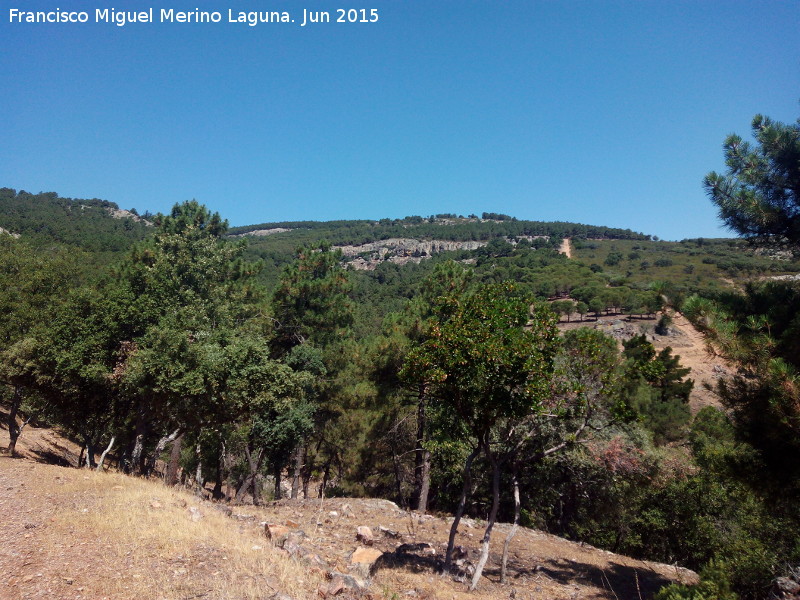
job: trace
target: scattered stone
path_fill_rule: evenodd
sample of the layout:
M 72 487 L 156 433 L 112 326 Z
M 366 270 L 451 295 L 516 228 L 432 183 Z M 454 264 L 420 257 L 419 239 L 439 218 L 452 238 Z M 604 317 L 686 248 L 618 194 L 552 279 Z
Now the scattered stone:
M 265 526 L 265 532 L 266 536 L 274 545 L 282 548 L 287 540 L 290 531 L 285 526 L 267 523 Z
M 371 529 L 367 526 L 359 526 L 357 529 L 356 539 L 366 545 L 371 546 L 374 541 L 373 535 Z
M 320 594 L 323 598 L 332 597 L 346 591 L 356 592 L 360 592 L 366 589 L 366 584 L 353 576 L 334 571 L 330 571 L 325 575 L 331 582 L 326 586 L 321 586 L 319 590 Z
M 153 501 L 150 503 L 150 507 L 153 509 L 158 509 L 162 508 L 162 504 L 158 501 Z
M 332 518 L 335 518 L 339 516 L 339 513 L 336 511 L 331 511 L 327 514 Z
M 289 528 L 296 529 L 300 527 L 299 523 L 290 519 L 286 519 L 285 526 Z
M 349 561 L 348 570 L 355 573 L 360 577 L 367 578 L 373 573 L 375 562 L 384 554 L 379 549 L 359 547 L 351 554 Z
M 189 513 L 192 522 L 197 522 L 203 518 L 202 512 L 196 507 L 192 506 L 193 507 L 189 507 L 187 512 Z
M 382 526 L 379 526 L 379 530 L 385 537 L 394 538 L 398 538 L 400 537 L 400 533 L 396 531 L 391 530 Z

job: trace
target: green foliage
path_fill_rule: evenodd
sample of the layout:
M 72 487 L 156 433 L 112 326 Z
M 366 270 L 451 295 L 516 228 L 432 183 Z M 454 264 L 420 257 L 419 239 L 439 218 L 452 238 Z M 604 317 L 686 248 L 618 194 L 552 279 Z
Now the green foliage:
M 725 564 L 715 561 L 710 561 L 701 572 L 701 583 L 695 586 L 689 586 L 678 584 L 671 584 L 661 589 L 655 596 L 653 600 L 738 600 L 738 596 L 731 590 L 730 583 L 727 578 L 727 570 Z
M 332 251 L 328 243 L 322 242 L 315 246 L 299 248 L 297 261 L 286 267 L 273 297 L 273 313 L 276 324 L 275 350 L 283 355 L 295 346 L 308 342 L 322 347 L 338 340 L 344 331 L 352 323 L 352 313 L 347 294 L 349 287 L 347 275 L 340 266 L 341 255 L 340 251 Z
M 644 335 L 638 335 L 623 342 L 624 350 L 623 354 L 627 360 L 626 373 L 628 392 L 628 401 L 632 409 L 639 414 L 647 428 L 653 432 L 656 443 L 661 444 L 684 437 L 684 428 L 690 417 L 688 401 L 694 382 L 686 377 L 691 370 L 679 365 L 680 356 L 672 356 L 672 350 L 669 346 L 658 353 Z
M 134 242 L 141 240 L 147 235 L 149 227 L 145 222 L 131 216 L 116 218 L 111 214 L 119 209 L 115 203 L 96 199 L 86 200 L 62 198 L 53 192 L 33 194 L 8 188 L 0 188 L 0 227 L 28 239 L 36 246 L 43 246 L 55 242 L 79 248 L 93 253 L 92 259 L 104 253 L 117 253 L 126 251 Z
M 473 294 L 458 300 L 450 317 L 440 326 L 434 326 L 428 339 L 410 353 L 402 374 L 408 380 L 426 382 L 429 396 L 448 407 L 451 416 L 473 431 L 478 439 L 486 435 L 497 419 L 519 417 L 541 406 L 549 390 L 549 374 L 552 370 L 557 335 L 551 313 L 543 306 L 536 306 L 531 317 L 528 300 L 515 295 L 513 285 L 483 285 Z
M 729 172 L 725 176 L 712 172 L 705 177 L 704 186 L 712 202 L 718 206 L 720 217 L 728 227 L 747 238 L 764 243 L 774 243 L 796 249 L 800 246 L 800 120 L 795 124 L 784 124 L 756 114 L 752 122 L 752 130 L 756 143 L 755 147 L 735 134 L 728 137 L 724 144 L 726 164 Z

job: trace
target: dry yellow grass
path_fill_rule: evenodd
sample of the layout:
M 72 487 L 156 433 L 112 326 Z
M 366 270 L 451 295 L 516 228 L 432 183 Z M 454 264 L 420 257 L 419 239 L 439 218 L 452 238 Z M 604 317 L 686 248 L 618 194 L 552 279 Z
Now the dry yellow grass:
M 294 600 L 319 599 L 327 570 L 347 572 L 350 554 L 357 546 L 356 527 L 368 524 L 376 534 L 375 547 L 386 553 L 363 598 L 386 600 L 409 598 L 426 600 L 501 600 L 513 595 L 519 600 L 648 600 L 660 586 L 671 581 L 694 582 L 697 576 L 690 571 L 620 556 L 522 527 L 511 546 L 509 583 L 498 582 L 499 550 L 508 525 L 496 525 L 490 562 L 476 592 L 468 595 L 465 584 L 437 574 L 449 530 L 447 520 L 410 514 L 385 501 L 373 499 L 284 500 L 265 507 L 235 506 L 231 517 L 222 512 L 227 506 L 202 501 L 186 491 L 166 487 L 159 481 L 148 481 L 115 473 L 98 473 L 38 463 L 34 460 L 55 459 L 74 464 L 77 454 L 63 455 L 77 449 L 54 433 L 34 428 L 25 432 L 20 448 L 26 458 L 16 459 L 0 454 L 0 560 L 0 600 L 66 599 L 75 600 L 194 600 L 280 599 L 282 593 Z M 317 557 L 309 561 L 271 546 L 259 524 L 263 520 L 304 530 L 303 547 Z M 464 521 L 456 540 L 474 558 L 482 531 L 481 523 Z M 397 554 L 402 543 L 429 543 L 436 554 Z M 0 446 L 8 439 L 0 424 Z M 346 593 L 335 597 L 339 600 L 355 597 Z M 396 534 L 379 535 L 381 527 Z
M 16 545 L 25 559 L 19 572 L 7 571 L 9 587 L 18 591 L 16 597 L 110 598 L 119 599 L 264 599 L 282 591 L 298 598 L 311 598 L 323 580 L 323 574 L 309 569 L 276 549 L 254 527 L 244 528 L 206 503 L 200 503 L 190 494 L 152 482 L 116 474 L 87 472 L 35 464 L 36 477 L 25 479 L 21 493 L 43 505 L 21 515 L 23 534 Z M 8 468 L 29 470 L 31 466 L 3 457 L 1 475 L 10 475 Z M 15 498 L 5 497 L 3 503 L 19 500 L 19 493 Z

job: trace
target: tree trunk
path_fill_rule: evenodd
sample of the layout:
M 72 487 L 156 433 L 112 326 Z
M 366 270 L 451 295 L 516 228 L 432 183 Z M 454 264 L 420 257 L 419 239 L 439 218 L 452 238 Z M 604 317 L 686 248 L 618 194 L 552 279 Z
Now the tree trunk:
M 309 498 L 309 489 L 312 476 L 314 469 L 314 458 L 316 457 L 309 458 L 309 445 L 304 443 L 302 478 L 302 486 L 303 498 L 305 499 Z
M 474 460 L 480 451 L 480 447 L 475 447 L 466 460 L 463 472 L 463 483 L 462 492 L 450 531 L 443 569 L 443 573 L 448 573 L 451 567 L 452 557 L 452 553 L 455 543 L 455 538 L 459 524 L 465 508 L 466 500 L 471 488 L 471 467 Z
M 144 469 L 144 445 L 146 436 L 149 428 L 144 416 L 143 412 L 140 408 L 137 416 L 136 433 L 134 447 L 131 456 L 131 462 L 130 469 L 135 474 L 141 474 Z
M 14 390 L 12 398 L 11 407 L 7 422 L 8 426 L 9 436 L 8 453 L 11 457 L 15 457 L 16 453 L 15 449 L 17 441 L 21 433 L 22 428 L 17 423 L 17 415 L 21 406 L 23 395 L 21 386 L 14 386 Z
M 220 444 L 219 451 L 217 455 L 215 483 L 212 493 L 212 498 L 215 500 L 220 500 L 225 497 L 225 495 L 222 490 L 223 484 L 223 468 L 225 452 L 225 446 L 220 434 Z
M 406 508 L 407 504 L 402 492 L 402 473 L 400 461 L 396 451 L 396 444 L 391 442 L 389 444 L 392 451 L 392 458 L 393 468 L 396 490 L 396 501 L 401 507 Z
M 251 472 L 246 476 L 236 495 L 236 500 L 242 502 L 248 490 L 252 488 L 253 498 L 254 505 L 258 506 L 260 503 L 258 485 L 258 473 L 266 453 L 262 449 L 257 458 L 254 460 L 249 443 L 244 448 L 247 461 Z
M 160 438 L 151 454 L 148 458 L 146 462 L 145 468 L 142 474 L 148 476 L 154 471 L 156 463 L 161 454 L 169 443 L 174 441 L 179 436 L 181 432 L 180 428 L 178 428 L 169 435 Z
M 318 498 L 323 498 L 327 484 L 329 480 L 331 463 L 330 460 L 327 460 L 324 467 L 322 480 L 319 487 L 318 494 Z
M 274 499 L 279 501 L 282 497 L 281 486 L 282 479 L 281 478 L 281 467 L 276 465 L 274 468 Z
M 86 451 L 86 460 L 85 467 L 88 469 L 93 469 L 96 467 L 95 456 L 95 449 L 93 440 L 88 435 L 84 434 L 83 435 Z
M 430 484 L 430 463 L 431 459 L 430 452 L 424 448 L 424 443 L 427 439 L 427 423 L 425 386 L 421 385 L 419 389 L 417 411 L 417 436 L 415 454 L 415 469 L 414 473 L 415 483 L 412 507 L 419 512 L 425 514 L 427 510 L 428 499 Z
M 297 446 L 294 452 L 294 464 L 292 480 L 291 495 L 291 499 L 297 499 L 299 494 L 301 477 L 303 465 L 304 449 L 304 444 L 302 443 Z
M 515 467 L 512 473 L 512 478 L 514 505 L 514 519 L 512 527 L 507 536 L 504 542 L 501 566 L 500 584 L 506 583 L 507 562 L 510 544 L 518 529 L 520 517 L 520 510 L 521 506 L 520 499 L 519 484 L 516 467 Z
M 203 496 L 204 480 L 202 458 L 202 450 L 201 445 L 198 440 L 195 447 L 195 453 L 197 462 L 195 474 L 195 480 L 196 494 L 199 496 Z
M 165 481 L 166 485 L 172 487 L 176 485 L 179 480 L 180 458 L 182 450 L 183 435 L 181 433 L 173 442 L 167 467 L 165 477 Z
M 103 465 L 107 455 L 112 449 L 116 439 L 116 436 L 112 436 L 110 441 L 108 445 L 101 455 L 100 459 L 96 468 L 97 471 L 102 471 Z
M 470 587 L 470 592 L 476 589 L 489 555 L 491 532 L 496 521 L 499 505 L 499 499 L 500 471 L 498 462 L 496 458 L 492 453 L 487 443 L 485 447 L 486 454 L 492 466 L 492 505 L 486 530 L 482 542 L 481 555 L 478 563 L 476 567 Z

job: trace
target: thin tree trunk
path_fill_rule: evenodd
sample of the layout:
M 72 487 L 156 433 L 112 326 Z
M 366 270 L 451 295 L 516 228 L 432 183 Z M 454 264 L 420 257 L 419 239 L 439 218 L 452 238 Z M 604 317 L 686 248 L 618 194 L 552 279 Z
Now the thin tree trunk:
M 312 464 L 309 462 L 308 449 L 307 443 L 304 447 L 302 478 L 302 490 L 304 499 L 309 498 L 309 488 L 313 469 Z
M 15 457 L 16 453 L 15 449 L 17 441 L 21 433 L 22 429 L 17 423 L 17 415 L 21 406 L 23 395 L 21 386 L 15 386 L 12 398 L 11 407 L 7 422 L 8 426 L 9 436 L 8 453 L 11 457 Z
M 319 487 L 318 496 L 319 498 L 323 498 L 326 487 L 329 480 L 330 472 L 330 468 L 331 464 L 329 459 L 325 464 L 325 468 L 324 466 L 322 481 Z
M 400 462 L 396 450 L 396 444 L 390 442 L 390 446 L 392 451 L 392 459 L 396 490 L 396 499 L 398 504 L 405 508 L 407 505 L 402 493 L 402 475 Z
M 294 465 L 292 478 L 291 495 L 291 499 L 297 499 L 299 494 L 301 477 L 303 465 L 304 449 L 304 444 L 302 443 L 297 446 L 294 452 Z
M 504 584 L 506 580 L 507 564 L 510 544 L 518 529 L 520 517 L 521 507 L 519 486 L 516 465 L 512 473 L 512 478 L 514 505 L 514 519 L 512 527 L 507 536 L 504 542 L 501 566 L 500 584 Z
M 500 484 L 500 471 L 498 462 L 496 457 L 492 454 L 487 442 L 485 450 L 492 467 L 492 505 L 486 530 L 482 542 L 481 555 L 478 563 L 476 567 L 470 587 L 470 592 L 476 589 L 489 555 L 491 533 L 496 520 L 499 506 Z
M 143 471 L 143 475 L 148 476 L 154 471 L 156 463 L 161 454 L 169 443 L 174 441 L 179 436 L 181 432 L 180 428 L 178 428 L 170 434 L 166 436 L 161 437 L 157 443 L 152 453 L 146 462 L 145 470 Z
M 248 489 L 252 488 L 254 505 L 258 506 L 260 504 L 258 490 L 258 485 L 257 476 L 266 452 L 262 450 L 256 460 L 253 458 L 249 443 L 244 448 L 246 458 L 251 472 L 245 477 L 244 481 L 237 492 L 236 497 L 236 501 L 243 501 Z
M 427 510 L 428 498 L 430 486 L 430 452 L 423 447 L 427 437 L 426 390 L 424 384 L 419 387 L 417 411 L 417 436 L 415 454 L 415 467 L 414 476 L 415 480 L 414 495 L 412 505 L 414 509 L 421 513 L 425 514 Z
M 173 442 L 167 467 L 165 477 L 165 484 L 172 487 L 178 483 L 179 479 L 180 458 L 182 450 L 183 435 L 181 433 Z
M 102 471 L 103 465 L 107 455 L 112 449 L 116 439 L 116 436 L 112 436 L 110 441 L 108 445 L 101 455 L 100 459 L 96 468 L 97 471 Z
M 137 416 L 136 433 L 134 447 L 131 456 L 131 471 L 135 474 L 142 474 L 144 465 L 144 451 L 143 453 L 145 439 L 149 428 L 147 424 L 142 410 L 140 408 Z
M 217 454 L 215 484 L 212 493 L 212 498 L 215 500 L 219 500 L 225 497 L 225 495 L 222 490 L 223 484 L 223 468 L 225 452 L 225 445 L 220 433 L 219 435 L 220 439 L 219 450 Z
M 92 469 L 96 467 L 95 458 L 95 450 L 93 441 L 91 440 L 89 436 L 84 434 L 83 436 L 86 450 L 86 462 L 84 466 L 88 469 Z
M 281 487 L 281 467 L 276 465 L 274 469 L 274 478 L 275 482 L 274 489 L 274 500 L 280 500 L 282 496 Z
M 475 447 L 466 460 L 463 472 L 463 483 L 462 492 L 450 531 L 443 569 L 443 573 L 448 573 L 451 567 L 452 557 L 452 553 L 455 543 L 455 538 L 461 518 L 465 508 L 466 500 L 471 488 L 471 467 L 474 460 L 480 451 L 480 447 Z
M 204 484 L 203 468 L 202 457 L 202 450 L 201 445 L 198 440 L 195 447 L 195 452 L 197 463 L 195 474 L 195 482 L 197 496 L 198 495 L 202 496 L 203 492 Z

